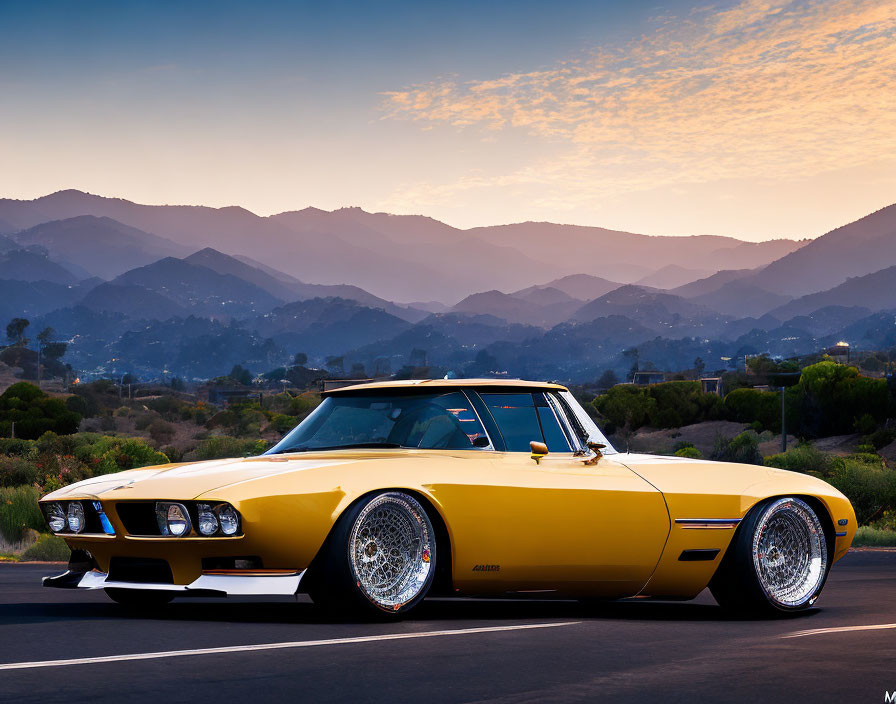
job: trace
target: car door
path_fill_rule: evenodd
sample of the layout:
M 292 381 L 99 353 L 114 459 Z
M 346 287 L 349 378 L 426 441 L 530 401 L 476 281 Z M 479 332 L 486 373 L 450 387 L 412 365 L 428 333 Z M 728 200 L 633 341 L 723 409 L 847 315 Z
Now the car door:
M 564 401 L 549 392 L 497 393 L 480 392 L 478 408 L 490 415 L 506 451 L 493 454 L 491 475 L 467 496 L 467 516 L 478 517 L 481 523 L 474 539 L 455 546 L 455 581 L 460 588 L 475 591 L 554 591 L 574 594 L 620 596 L 635 594 L 646 584 L 659 559 L 669 532 L 669 517 L 661 492 L 608 454 L 593 464 L 585 464 L 583 441 Z M 550 453 L 537 461 L 532 460 L 529 441 L 546 442 Z

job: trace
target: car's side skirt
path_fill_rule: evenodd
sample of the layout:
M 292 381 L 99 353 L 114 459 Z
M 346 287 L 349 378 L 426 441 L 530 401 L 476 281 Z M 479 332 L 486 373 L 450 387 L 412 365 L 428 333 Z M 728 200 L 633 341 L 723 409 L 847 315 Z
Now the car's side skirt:
M 191 583 L 186 585 L 108 580 L 108 575 L 98 570 L 92 570 L 87 572 L 78 572 L 68 571 L 56 576 L 44 577 L 43 586 L 58 588 L 105 589 L 109 588 L 120 589 L 167 591 L 177 592 L 183 595 L 260 596 L 294 595 L 298 591 L 301 580 L 306 571 L 265 575 L 203 574 Z

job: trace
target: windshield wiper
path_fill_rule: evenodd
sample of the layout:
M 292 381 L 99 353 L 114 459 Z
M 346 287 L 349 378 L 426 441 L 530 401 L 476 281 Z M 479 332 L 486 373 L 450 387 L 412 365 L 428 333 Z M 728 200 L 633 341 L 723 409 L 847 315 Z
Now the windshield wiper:
M 306 445 L 289 448 L 285 448 L 268 454 L 277 454 L 305 452 L 324 451 L 346 449 L 378 448 L 397 449 L 405 447 L 397 443 L 375 442 L 366 442 L 364 443 L 356 443 L 340 445 L 326 446 L 308 446 Z

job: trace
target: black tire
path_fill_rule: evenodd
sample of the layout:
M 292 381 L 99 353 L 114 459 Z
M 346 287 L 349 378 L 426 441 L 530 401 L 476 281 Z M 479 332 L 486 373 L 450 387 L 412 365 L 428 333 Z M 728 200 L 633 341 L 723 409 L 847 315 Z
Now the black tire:
M 163 590 L 147 590 L 112 588 L 108 588 L 103 591 L 115 602 L 129 609 L 136 610 L 145 609 L 150 610 L 159 608 L 167 604 L 174 599 L 174 595 L 172 592 Z
M 765 500 L 754 507 L 740 524 L 720 566 L 710 583 L 709 588 L 717 602 L 726 610 L 739 615 L 783 615 L 804 610 L 814 605 L 825 583 L 830 567 L 830 550 L 822 521 L 813 507 L 801 499 L 790 497 Z
M 347 509 L 339 519 L 310 569 L 308 593 L 316 604 L 337 615 L 394 619 L 405 616 L 424 600 L 431 587 L 437 566 L 436 535 L 426 510 L 418 500 L 404 492 L 388 491 L 366 497 Z

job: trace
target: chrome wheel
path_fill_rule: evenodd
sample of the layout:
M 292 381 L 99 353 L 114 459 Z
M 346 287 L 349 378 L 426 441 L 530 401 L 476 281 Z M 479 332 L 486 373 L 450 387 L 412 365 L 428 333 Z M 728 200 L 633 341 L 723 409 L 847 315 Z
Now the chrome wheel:
M 753 536 L 752 549 L 753 562 L 760 585 L 768 598 L 776 604 L 785 608 L 796 608 L 813 603 L 824 580 L 827 570 L 828 552 L 823 528 L 815 512 L 804 501 L 794 498 L 785 498 L 774 501 L 765 508 L 757 523 Z
M 391 492 L 375 497 L 365 506 L 354 522 L 349 538 L 349 559 L 355 584 L 372 603 L 384 610 L 396 611 L 422 593 L 428 582 L 435 556 L 434 531 L 425 510 L 414 498 L 401 493 Z

